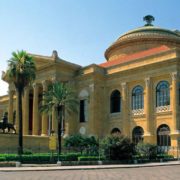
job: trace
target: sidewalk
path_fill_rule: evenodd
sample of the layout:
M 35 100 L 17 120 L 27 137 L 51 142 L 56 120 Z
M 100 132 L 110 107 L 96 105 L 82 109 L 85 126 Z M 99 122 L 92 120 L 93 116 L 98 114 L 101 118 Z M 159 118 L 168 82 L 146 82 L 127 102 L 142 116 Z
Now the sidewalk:
M 180 165 L 180 161 L 172 161 L 168 162 L 155 163 L 139 164 L 133 164 L 129 165 L 124 164 L 120 165 L 95 165 L 77 166 L 58 166 L 55 164 L 48 165 L 50 164 L 43 165 L 31 164 L 23 164 L 22 167 L 0 167 L 0 172 L 5 172 L 22 171 L 44 171 L 67 170 L 84 170 L 101 169 L 107 169 L 124 168 L 134 168 L 147 167 L 164 166 Z

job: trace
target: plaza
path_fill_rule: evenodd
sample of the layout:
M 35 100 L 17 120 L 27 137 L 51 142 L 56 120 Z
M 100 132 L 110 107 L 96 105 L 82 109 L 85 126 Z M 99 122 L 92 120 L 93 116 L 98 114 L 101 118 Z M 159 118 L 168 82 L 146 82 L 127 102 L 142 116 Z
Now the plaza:
M 179 180 L 180 175 L 179 170 L 180 172 L 180 165 L 172 165 L 174 166 L 168 165 L 170 166 L 158 166 L 152 167 L 130 168 L 122 168 L 110 169 L 78 170 L 56 170 L 36 171 L 35 169 L 31 171 L 22 171 L 20 172 L 16 171 L 12 171 L 4 172 L 0 171 L 0 174 L 1 180 L 7 180 L 11 179 L 20 180 L 50 180 L 48 179 L 55 180 L 81 180 L 79 179 L 86 180 L 105 180 L 103 179 L 110 180 L 131 180 L 129 179 L 136 180 L 145 180 L 143 179 L 151 180 Z

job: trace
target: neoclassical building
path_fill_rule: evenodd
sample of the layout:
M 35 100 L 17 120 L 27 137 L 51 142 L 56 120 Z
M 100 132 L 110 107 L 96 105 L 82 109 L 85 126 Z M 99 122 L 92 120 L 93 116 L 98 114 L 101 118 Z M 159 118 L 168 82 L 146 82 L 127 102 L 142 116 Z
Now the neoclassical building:
M 55 113 L 53 110 L 52 115 L 39 114 L 39 103 L 42 98 L 42 92 L 47 90 L 48 85 L 54 81 L 59 81 L 69 83 L 74 89 L 79 100 L 79 112 L 65 116 L 65 135 L 79 133 L 89 135 L 94 135 L 98 137 L 103 137 L 112 133 L 118 132 L 131 138 L 135 142 L 141 140 L 163 146 L 177 146 L 180 138 L 180 80 L 179 76 L 180 68 L 180 35 L 179 31 L 173 31 L 151 25 L 151 20 L 146 18 L 147 24 L 139 28 L 134 29 L 120 36 L 114 43 L 109 46 L 105 52 L 106 63 L 98 64 L 92 64 L 85 67 L 80 66 L 61 59 L 56 51 L 53 51 L 52 56 L 44 56 L 31 54 L 34 58 L 37 68 L 36 79 L 33 85 L 25 89 L 23 100 L 23 132 L 24 136 L 35 136 L 44 137 L 48 136 L 51 130 L 57 131 L 57 123 L 55 120 Z M 18 130 L 18 107 L 16 101 L 18 97 L 13 84 L 9 83 L 9 94 L 0 98 L 0 115 L 2 116 L 3 112 L 7 111 L 9 121 L 13 123 L 13 112 L 16 111 L 16 127 Z

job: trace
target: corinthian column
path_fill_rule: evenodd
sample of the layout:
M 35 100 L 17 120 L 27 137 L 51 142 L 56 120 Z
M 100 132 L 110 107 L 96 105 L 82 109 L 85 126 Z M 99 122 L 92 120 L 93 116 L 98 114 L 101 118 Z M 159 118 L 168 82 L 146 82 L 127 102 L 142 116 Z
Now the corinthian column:
M 122 106 L 123 122 L 123 134 L 127 136 L 130 136 L 129 127 L 130 129 L 130 123 L 128 118 L 129 114 L 129 109 L 128 100 L 127 93 L 128 95 L 127 88 L 127 84 L 125 83 L 121 83 L 122 89 Z
M 172 101 L 171 102 L 173 103 L 171 103 L 173 119 L 173 132 L 174 130 L 173 134 L 176 134 L 178 130 L 179 126 L 178 128 L 178 119 L 177 114 L 178 116 L 177 112 L 178 106 L 177 102 L 178 104 L 177 99 L 178 99 L 177 86 L 177 72 L 173 72 L 171 75 L 172 77 L 172 94 L 171 92 L 172 98 L 171 96 Z
M 19 94 L 17 90 L 16 91 L 16 120 L 15 118 L 16 132 L 20 131 L 19 130 L 19 106 L 18 102 Z
M 14 91 L 13 91 L 9 89 L 9 98 L 8 111 L 8 121 L 11 123 L 13 123 L 13 99 Z
M 38 112 L 39 106 L 38 108 L 39 103 L 38 105 L 39 99 L 39 88 L 38 84 L 33 84 L 34 91 L 33 92 L 33 133 L 31 134 L 36 135 L 38 135 L 39 125 L 39 110 Z
M 48 119 L 48 115 L 45 113 L 43 113 L 42 116 L 42 134 L 41 135 L 43 136 L 47 135 L 47 131 Z M 42 82 L 43 88 L 43 92 L 46 92 L 47 90 L 47 82 L 45 81 Z M 44 100 L 43 102 L 42 102 L 44 106 L 45 104 Z
M 28 135 L 29 133 L 29 87 L 26 87 L 24 90 L 24 99 L 23 97 L 24 103 L 24 108 L 22 109 L 24 109 L 23 124 L 23 133 L 24 135 Z
M 57 112 L 53 106 L 52 111 L 52 130 L 54 130 L 57 135 L 58 129 L 57 116 Z M 52 77 L 52 80 L 51 78 L 52 83 L 56 82 L 56 77 Z

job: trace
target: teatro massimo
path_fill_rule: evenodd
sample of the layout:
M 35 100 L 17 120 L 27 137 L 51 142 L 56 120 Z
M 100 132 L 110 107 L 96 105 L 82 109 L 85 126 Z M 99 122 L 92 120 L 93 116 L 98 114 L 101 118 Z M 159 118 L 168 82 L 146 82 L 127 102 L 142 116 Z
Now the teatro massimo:
M 36 55 L 31 54 L 35 61 L 37 69 L 36 74 L 36 79 L 32 86 L 26 88 L 24 92 L 23 103 L 23 133 L 26 145 L 37 145 L 41 142 L 43 147 L 47 145 L 47 140 L 51 130 L 57 131 L 57 124 L 54 111 L 49 115 L 39 113 L 39 104 L 42 98 L 42 92 L 47 90 L 48 85 L 55 81 L 67 82 L 74 90 L 79 100 L 79 111 L 66 116 L 64 124 L 65 128 L 64 136 L 79 133 L 85 135 L 93 135 L 97 137 L 102 137 L 117 132 L 129 137 L 135 142 L 143 141 L 163 146 L 177 146 L 180 138 L 180 46 L 180 32 L 177 30 L 170 30 L 153 25 L 154 18 L 151 15 L 150 18 L 145 18 L 145 25 L 134 29 L 124 33 L 105 50 L 105 57 L 106 61 L 100 64 L 94 63 L 84 67 L 80 65 L 61 59 L 57 51 L 53 51 L 51 56 Z M 9 90 L 7 95 L 0 97 L 0 117 L 2 117 L 4 112 L 8 112 L 8 116 L 9 122 L 14 123 L 18 131 L 18 111 L 16 91 L 13 84 L 9 83 Z M 0 133 L 0 142 L 12 142 L 16 135 L 9 134 L 7 140 L 7 135 Z M 6 77 L 2 79 L 6 82 Z

